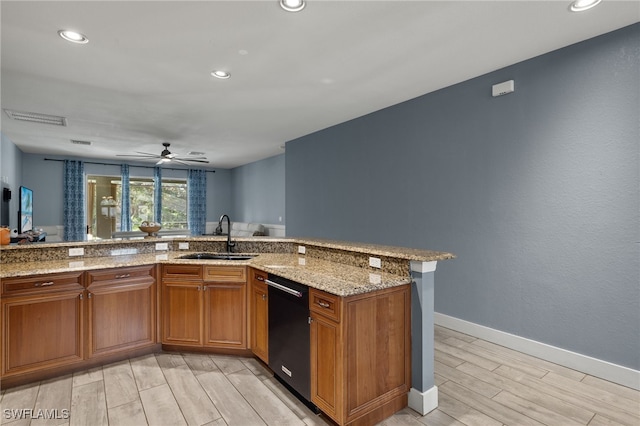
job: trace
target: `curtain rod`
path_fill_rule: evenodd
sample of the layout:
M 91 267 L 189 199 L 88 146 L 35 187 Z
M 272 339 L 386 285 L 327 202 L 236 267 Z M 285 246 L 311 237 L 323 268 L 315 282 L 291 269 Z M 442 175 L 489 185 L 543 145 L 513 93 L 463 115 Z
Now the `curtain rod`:
M 95 162 L 87 161 L 83 161 L 83 163 L 87 164 L 104 165 L 119 166 L 122 164 L 114 163 Z M 152 166 L 138 165 L 133 165 L 129 164 L 130 167 L 148 168 L 152 169 L 156 167 Z M 166 167 L 162 167 L 162 169 L 169 170 L 177 170 L 188 171 L 188 169 Z M 60 159 L 44 158 L 45 161 L 67 161 Z M 215 170 L 205 170 L 205 172 L 215 173 Z M 76 161 L 82 161 L 81 159 Z

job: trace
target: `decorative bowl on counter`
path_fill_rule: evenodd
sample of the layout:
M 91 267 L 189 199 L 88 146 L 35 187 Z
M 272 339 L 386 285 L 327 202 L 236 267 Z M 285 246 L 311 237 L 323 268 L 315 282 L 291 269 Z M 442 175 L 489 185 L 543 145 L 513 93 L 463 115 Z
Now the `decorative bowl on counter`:
M 144 232 L 148 234 L 145 238 L 154 237 L 161 228 L 162 227 L 160 223 L 150 222 L 145 222 L 147 221 L 143 222 L 142 222 L 139 228 L 142 232 Z

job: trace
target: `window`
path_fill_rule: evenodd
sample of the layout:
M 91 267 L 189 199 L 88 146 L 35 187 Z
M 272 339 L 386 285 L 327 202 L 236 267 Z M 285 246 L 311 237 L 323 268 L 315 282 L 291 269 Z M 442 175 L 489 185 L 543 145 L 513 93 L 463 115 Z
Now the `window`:
M 111 233 L 120 230 L 120 204 L 122 189 L 120 176 L 99 176 L 89 175 L 87 179 L 87 219 L 89 239 L 98 238 L 111 238 Z M 187 184 L 185 179 L 162 179 L 162 221 L 163 229 L 188 229 L 187 220 Z M 132 230 L 136 230 L 143 221 L 154 221 L 154 183 L 152 178 L 137 178 L 131 177 L 129 186 L 130 198 L 130 210 Z M 116 205 L 108 206 L 114 203 L 109 200 L 114 200 Z

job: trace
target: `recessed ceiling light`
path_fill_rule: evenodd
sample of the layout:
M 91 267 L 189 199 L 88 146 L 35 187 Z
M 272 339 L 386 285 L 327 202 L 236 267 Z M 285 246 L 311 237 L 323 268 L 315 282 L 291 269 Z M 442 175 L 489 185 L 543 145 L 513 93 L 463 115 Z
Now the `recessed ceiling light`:
M 70 30 L 59 30 L 58 32 L 59 36 L 68 41 L 75 43 L 81 44 L 85 44 L 89 42 L 88 38 L 84 35 L 80 33 Z
M 230 77 L 230 73 L 227 72 L 222 70 L 215 70 L 211 72 L 211 75 L 217 78 L 222 79 L 227 79 Z
M 602 0 L 574 0 L 570 6 L 570 10 L 574 12 L 579 12 L 587 10 L 592 8 L 599 4 Z
M 304 0 L 280 0 L 280 6 L 285 10 L 291 12 L 296 12 L 300 11 L 304 8 L 306 4 Z

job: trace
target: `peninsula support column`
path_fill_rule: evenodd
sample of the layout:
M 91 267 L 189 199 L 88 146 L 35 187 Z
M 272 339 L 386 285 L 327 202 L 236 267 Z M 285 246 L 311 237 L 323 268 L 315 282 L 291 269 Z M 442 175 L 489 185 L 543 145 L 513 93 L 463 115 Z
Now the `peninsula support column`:
M 408 406 L 422 415 L 424 415 L 438 407 L 438 392 L 434 379 L 434 275 L 436 268 L 437 261 L 423 262 L 411 261 L 412 288 L 411 307 L 412 363 L 412 387 L 408 396 Z

